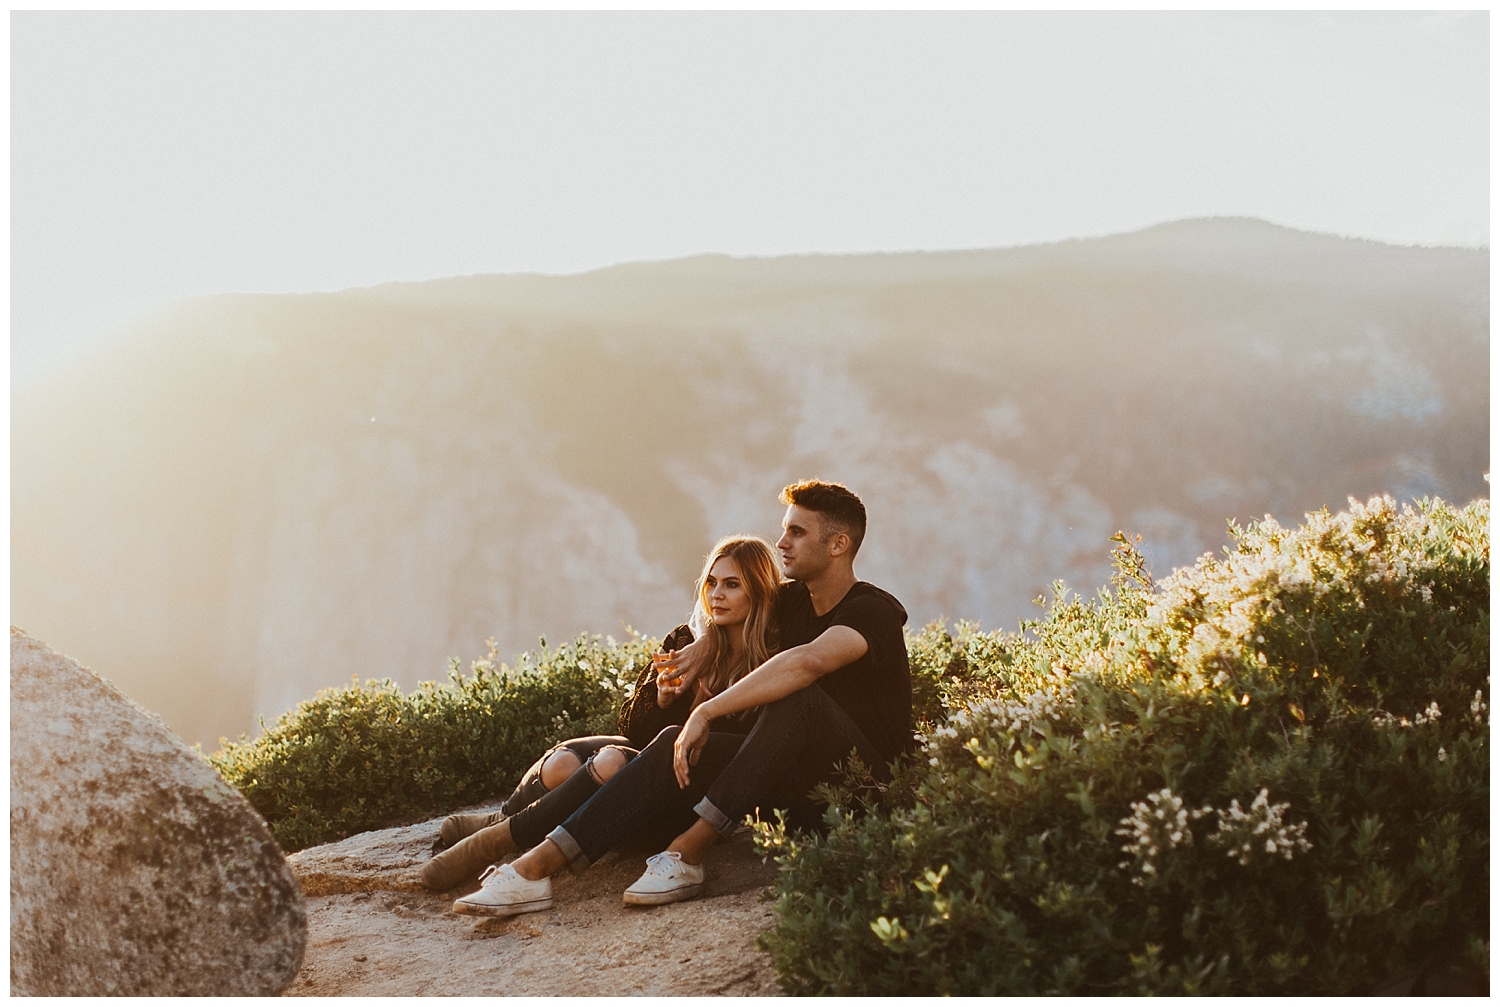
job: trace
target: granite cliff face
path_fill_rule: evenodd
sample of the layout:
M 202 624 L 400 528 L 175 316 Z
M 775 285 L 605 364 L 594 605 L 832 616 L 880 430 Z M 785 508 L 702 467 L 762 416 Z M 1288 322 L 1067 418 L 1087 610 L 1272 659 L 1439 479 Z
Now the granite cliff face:
M 301 966 L 308 933 L 303 896 L 273 836 L 256 812 L 197 754 L 99 677 L 14 628 L 11 637 L 10 821 L 11 993 L 26 995 L 275 995 L 291 984 Z
M 100 355 L 17 395 L 13 409 L 13 605 L 16 618 L 90 661 L 108 654 L 122 689 L 207 746 L 355 673 L 413 683 L 443 676 L 448 656 L 479 657 L 491 635 L 505 654 L 581 632 L 661 631 L 683 617 L 696 564 L 718 534 L 777 533 L 781 484 L 812 475 L 844 481 L 863 495 L 872 517 L 858 572 L 899 595 L 917 622 L 944 615 L 1012 627 L 1055 578 L 1088 593 L 1107 578 L 1108 536 L 1120 529 L 1139 534 L 1158 573 L 1223 543 L 1225 518 L 1282 517 L 1384 491 L 1465 500 L 1487 492 L 1488 252 L 1405 248 L 1298 233 L 1250 220 L 1187 221 L 1118 237 L 998 251 L 741 260 L 713 257 L 618 267 L 576 277 L 483 276 L 318 295 L 218 297 L 184 304 Z

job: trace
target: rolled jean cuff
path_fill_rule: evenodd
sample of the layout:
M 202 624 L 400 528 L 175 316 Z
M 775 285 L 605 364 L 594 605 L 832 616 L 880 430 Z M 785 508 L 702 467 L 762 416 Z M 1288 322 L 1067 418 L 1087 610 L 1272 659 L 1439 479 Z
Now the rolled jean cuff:
M 558 847 L 575 871 L 585 870 L 591 864 L 575 840 L 562 826 L 558 826 L 546 835 L 546 839 L 550 840 Z
M 698 816 L 721 834 L 726 837 L 732 832 L 738 823 L 728 817 L 721 811 L 705 796 L 694 806 L 693 810 Z

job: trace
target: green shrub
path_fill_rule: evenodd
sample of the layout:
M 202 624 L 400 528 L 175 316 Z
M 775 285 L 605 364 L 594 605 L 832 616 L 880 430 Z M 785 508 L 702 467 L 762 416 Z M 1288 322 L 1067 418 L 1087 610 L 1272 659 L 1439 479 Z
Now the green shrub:
M 1288 530 L 1271 521 L 1232 530 L 1236 547 L 1152 586 L 1135 551 L 1121 539 L 1114 589 L 1087 603 L 1056 593 L 1045 618 L 1024 624 L 1020 635 L 930 627 L 913 641 L 914 680 L 930 715 L 921 751 L 884 791 L 836 791 L 826 837 L 789 835 L 776 824 L 759 824 L 758 841 L 778 858 L 777 929 L 762 939 L 788 992 L 849 994 L 987 994 L 1096 993 L 1349 994 L 1404 971 L 1446 965 L 1488 974 L 1488 501 L 1459 510 L 1437 501 L 1401 510 L 1381 498 Z
M 988 694 L 1008 682 L 1004 675 L 1010 640 L 1001 634 L 984 634 L 976 622 L 958 621 L 950 633 L 944 620 L 940 619 L 925 626 L 917 633 L 907 631 L 906 637 L 913 692 L 913 718 L 919 724 L 941 722 L 947 718 L 949 711 L 973 696 Z
M 522 654 L 514 670 L 498 663 L 493 649 L 465 675 L 455 659 L 448 684 L 424 683 L 408 696 L 389 680 L 366 681 L 322 691 L 279 718 L 254 741 L 225 742 L 209 760 L 262 814 L 288 853 L 389 824 L 418 820 L 509 792 L 527 767 L 552 744 L 569 737 L 617 733 L 616 711 L 659 642 L 638 637 L 621 643 L 586 635 L 560 648 Z M 938 714 L 968 672 L 963 649 L 974 630 L 956 640 L 937 623 L 912 640 L 915 677 L 927 708 Z
M 416 820 L 510 791 L 526 768 L 550 745 L 567 737 L 616 732 L 615 712 L 657 643 L 640 637 L 620 643 L 582 635 L 569 645 L 523 654 L 515 669 L 498 663 L 493 649 L 464 675 L 455 659 L 448 684 L 423 683 L 408 696 L 389 680 L 360 682 L 324 690 L 277 719 L 258 739 L 225 744 L 209 760 L 262 813 L 283 847 L 290 852 L 391 823 Z

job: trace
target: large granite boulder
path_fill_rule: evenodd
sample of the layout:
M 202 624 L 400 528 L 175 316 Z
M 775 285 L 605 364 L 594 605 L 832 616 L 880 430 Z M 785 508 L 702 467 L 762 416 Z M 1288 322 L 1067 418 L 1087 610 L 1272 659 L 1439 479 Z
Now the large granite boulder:
M 303 896 L 273 835 L 255 811 L 194 751 L 103 679 L 13 627 L 11 639 L 11 993 L 39 995 L 267 995 L 282 992 L 299 972 L 307 943 L 307 916 Z

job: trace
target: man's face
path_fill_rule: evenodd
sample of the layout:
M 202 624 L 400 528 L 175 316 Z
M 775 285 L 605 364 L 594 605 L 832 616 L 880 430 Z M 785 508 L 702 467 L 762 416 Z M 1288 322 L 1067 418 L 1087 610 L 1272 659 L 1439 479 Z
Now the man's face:
M 793 504 L 789 506 L 783 520 L 783 534 L 775 545 L 781 554 L 783 570 L 787 577 L 797 580 L 813 579 L 826 570 L 833 560 L 823 540 L 822 515 Z

